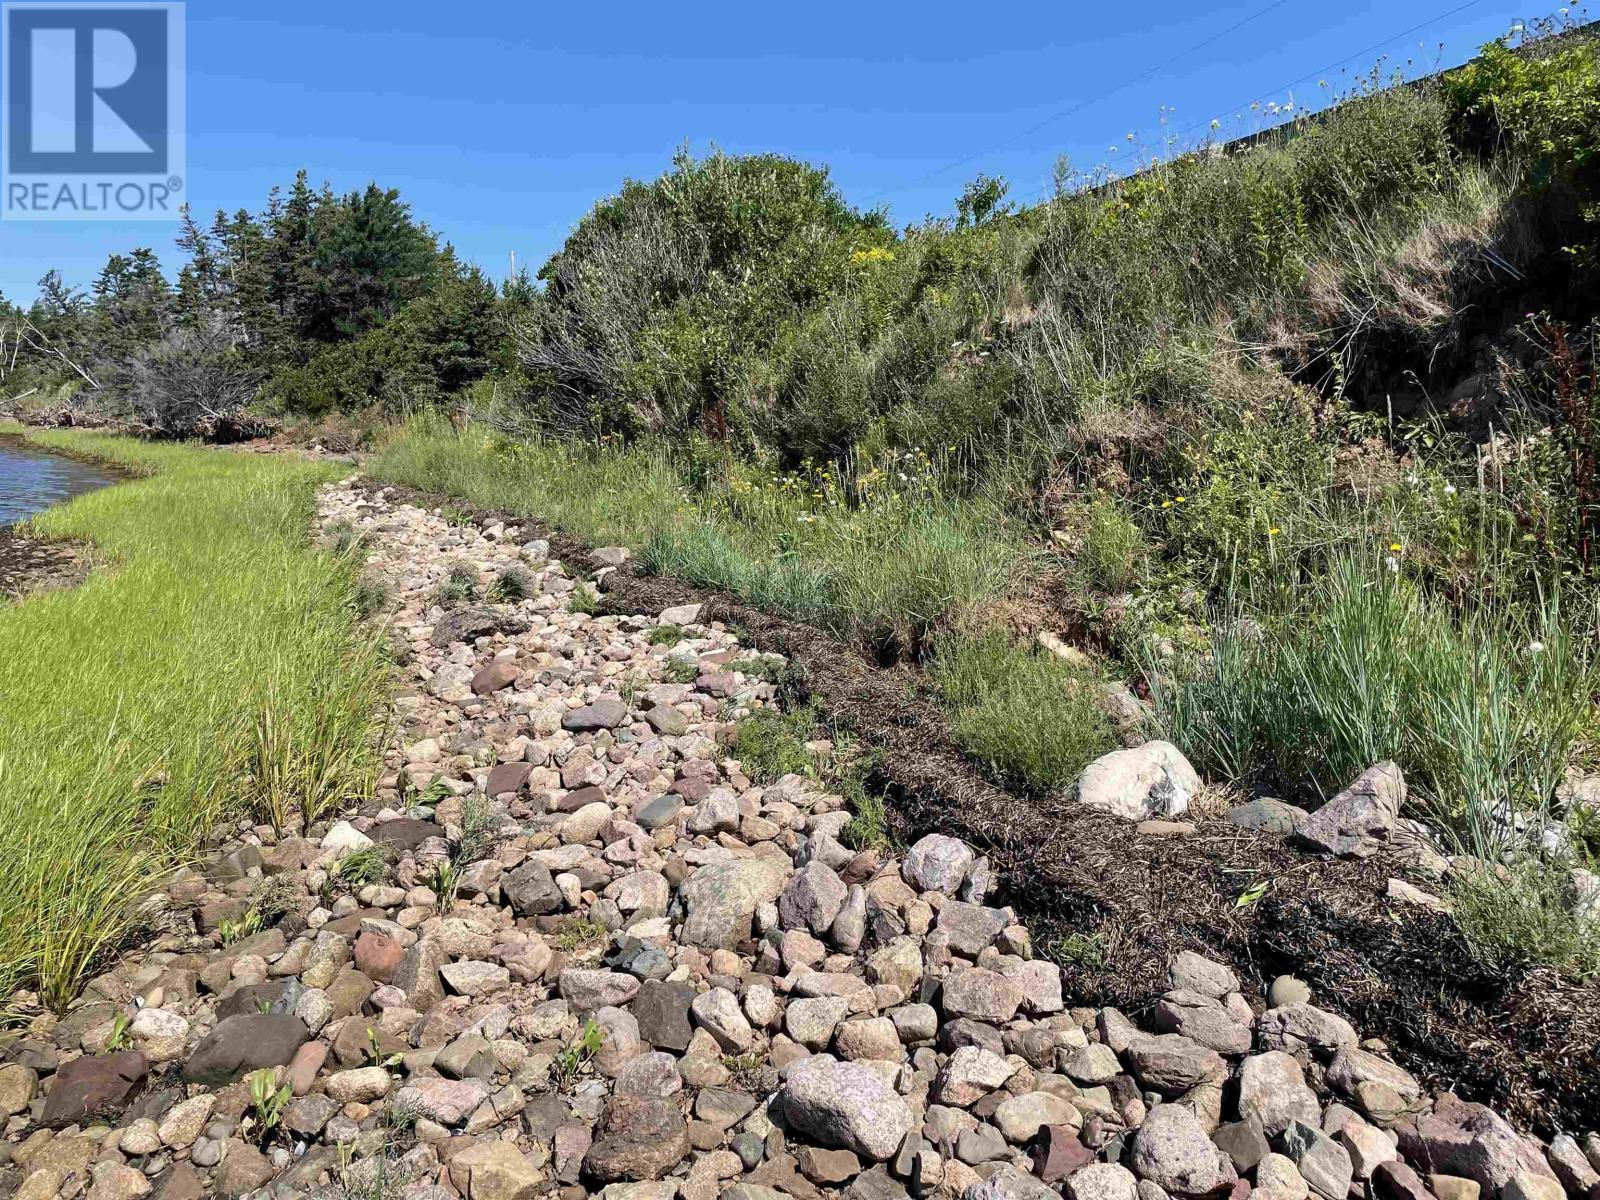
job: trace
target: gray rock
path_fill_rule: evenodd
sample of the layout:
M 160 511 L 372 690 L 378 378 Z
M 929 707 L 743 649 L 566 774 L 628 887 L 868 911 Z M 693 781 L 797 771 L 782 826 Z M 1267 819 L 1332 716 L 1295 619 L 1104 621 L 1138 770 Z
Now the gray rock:
M 1154 1016 L 1155 1026 L 1162 1031 L 1180 1034 L 1223 1054 L 1242 1054 L 1250 1049 L 1253 1039 L 1251 1028 L 1235 1019 L 1234 1015 L 1216 999 L 1192 991 L 1178 990 L 1167 993 L 1157 1003 Z
M 1130 1164 L 1137 1175 L 1158 1185 L 1169 1193 L 1182 1196 L 1202 1196 L 1218 1192 L 1233 1185 L 1234 1173 L 1226 1157 L 1211 1141 L 1194 1113 L 1182 1104 L 1159 1104 L 1150 1110 L 1133 1140 Z
M 678 891 L 686 912 L 680 937 L 688 945 L 730 949 L 750 936 L 752 915 L 761 904 L 773 902 L 782 894 L 793 869 L 786 859 L 768 855 L 760 855 L 702 866 L 687 878 Z
M 1301 1176 L 1314 1192 L 1326 1200 L 1346 1200 L 1354 1175 L 1353 1165 L 1348 1151 L 1317 1128 L 1297 1119 L 1290 1123 L 1281 1137 L 1282 1153 L 1294 1163 Z
M 584 1157 L 584 1173 L 606 1182 L 660 1179 L 689 1153 L 690 1143 L 686 1123 L 675 1101 L 651 1096 L 615 1095 L 609 1100 L 595 1140 Z
M 243 1074 L 260 1068 L 286 1065 L 310 1035 L 304 1023 L 297 1017 L 286 1014 L 254 1014 L 231 1017 L 217 1024 L 192 1052 L 184 1068 L 184 1077 L 188 1082 L 216 1086 L 227 1084 Z
M 980 1124 L 961 1132 L 956 1141 L 956 1155 L 961 1161 L 973 1166 L 1010 1157 L 1011 1150 L 1004 1136 L 992 1125 Z
M 560 911 L 564 904 L 562 894 L 549 869 L 539 862 L 529 860 L 501 879 L 501 891 L 517 916 L 538 916 Z
M 1077 1171 L 1068 1179 L 1067 1192 L 1071 1200 L 1137 1200 L 1139 1194 L 1138 1183 L 1134 1175 L 1125 1168 L 1114 1163 L 1093 1163 Z
M 965 957 L 974 959 L 997 938 L 1012 921 L 1012 914 L 1009 909 L 995 909 L 964 901 L 947 900 L 941 905 L 936 928 L 947 936 L 951 950 Z
M 569 968 L 562 970 L 557 980 L 559 995 L 581 1013 L 605 1007 L 620 1007 L 629 1003 L 641 990 L 641 981 L 632 975 L 604 970 L 577 968 Z
M 745 1017 L 737 998 L 728 990 L 718 987 L 697 995 L 690 1006 L 696 1023 L 710 1033 L 726 1053 L 737 1054 L 749 1049 L 754 1040 L 754 1031 Z
M 1366 858 L 1388 844 L 1406 795 L 1406 786 L 1398 764 L 1385 762 L 1372 766 L 1346 789 L 1331 799 L 1309 817 L 1295 835 L 1297 841 L 1313 849 L 1341 857 Z
M 930 1102 L 958 1107 L 967 1107 L 1004 1085 L 1016 1072 L 1016 1068 L 999 1055 L 974 1045 L 965 1045 L 955 1049 L 939 1072 L 929 1093 Z
M 1180 751 L 1169 742 L 1152 740 L 1137 748 L 1114 751 L 1092 762 L 1082 773 L 1077 784 L 1078 799 L 1087 806 L 1133 821 L 1182 815 L 1202 786 L 1199 776 Z
M 1570 1134 L 1562 1133 L 1552 1139 L 1547 1149 L 1547 1159 L 1555 1174 L 1568 1193 L 1577 1196 L 1600 1196 L 1600 1173 L 1588 1160 L 1578 1142 Z
M 449 961 L 448 953 L 435 937 L 423 936 L 406 950 L 405 954 L 390 980 L 391 985 L 405 993 L 408 1006 L 420 1012 L 429 1011 L 444 999 L 444 991 L 440 968 Z
M 1304 823 L 1310 815 L 1305 809 L 1274 798 L 1264 797 L 1231 807 L 1227 815 L 1228 820 L 1239 827 L 1286 836 L 1294 834 Z
M 1240 989 L 1239 980 L 1233 971 L 1226 966 L 1192 951 L 1185 950 L 1176 955 L 1169 966 L 1169 978 L 1173 989 L 1197 993 L 1208 998 L 1219 1000 Z
M 1358 1039 L 1354 1028 L 1342 1018 L 1309 1004 L 1296 1002 L 1267 1010 L 1258 1020 L 1258 1032 L 1262 1045 L 1268 1048 L 1293 1052 L 1304 1049 L 1331 1055 L 1342 1047 L 1355 1045 Z
M 561 719 L 562 727 L 569 731 L 577 732 L 616 728 L 625 722 L 629 708 L 618 696 L 604 695 L 591 704 L 566 712 Z
M 635 815 L 635 822 L 647 831 L 653 832 L 672 823 L 684 807 L 683 797 L 675 793 L 667 793 L 653 798 L 640 808 Z
M 983 967 L 954 972 L 946 978 L 941 993 L 941 1002 L 947 1017 L 964 1017 L 995 1024 L 1002 1024 L 1011 1020 L 1022 1003 L 1022 992 L 1004 976 Z
M 781 925 L 787 929 L 806 929 L 818 936 L 826 935 L 842 909 L 849 890 L 835 872 L 819 861 L 812 861 L 795 873 L 789 880 L 778 902 Z
M 828 1147 L 843 1147 L 876 1162 L 891 1158 L 914 1124 L 911 1109 L 875 1069 L 858 1063 L 841 1062 L 824 1054 L 792 1064 L 784 1070 L 779 1099 L 789 1125 Z
M 1321 1107 L 1314 1092 L 1306 1085 L 1302 1068 L 1293 1056 L 1282 1051 L 1269 1051 L 1246 1058 L 1241 1065 L 1239 1075 L 1239 1109 L 1242 1117 L 1256 1120 L 1269 1136 L 1276 1136 L 1297 1120 L 1316 1126 L 1320 1121 Z
M 658 733 L 666 737 L 680 737 L 688 731 L 688 719 L 674 707 L 664 704 L 655 704 L 643 711 L 643 719 Z
M 694 985 L 686 982 L 649 981 L 643 984 L 630 1009 L 639 1023 L 640 1036 L 647 1043 L 659 1049 L 681 1053 L 688 1049 L 693 1031 L 689 1016 L 691 1004 L 696 994 Z
M 1219 1083 L 1227 1077 L 1226 1063 L 1217 1052 L 1177 1034 L 1139 1035 L 1129 1044 L 1123 1056 L 1131 1072 L 1143 1087 L 1170 1096 L 1180 1095 L 1201 1082 Z
M 928 834 L 914 844 L 908 852 L 902 865 L 902 877 L 921 891 L 935 891 L 954 897 L 974 863 L 975 855 L 971 848 L 958 839 L 938 834 Z
M 1418 1117 L 1413 1127 L 1399 1126 L 1400 1149 L 1408 1160 L 1427 1164 L 1432 1173 L 1459 1176 L 1476 1181 L 1485 1192 L 1485 1200 L 1497 1195 L 1518 1172 L 1555 1178 L 1537 1141 L 1519 1135 L 1502 1117 L 1483 1105 L 1461 1102 L 1448 1093 L 1439 1097 L 1433 1112 Z
M 525 632 L 529 627 L 528 619 L 512 612 L 498 612 L 485 608 L 465 607 L 447 612 L 434 626 L 430 641 L 435 648 L 446 648 L 457 641 L 470 644 L 478 638 L 501 632 Z
M 1355 1046 L 1345 1045 L 1336 1052 L 1326 1071 L 1328 1082 L 1347 1096 L 1357 1097 L 1362 1084 L 1378 1083 L 1388 1088 L 1410 1105 L 1421 1100 L 1423 1094 L 1421 1086 L 1415 1078 L 1401 1067 Z
M 1030 1175 L 1022 1172 L 1010 1165 L 1004 1165 L 981 1184 L 968 1188 L 962 1200 L 1056 1200 L 1058 1193 Z

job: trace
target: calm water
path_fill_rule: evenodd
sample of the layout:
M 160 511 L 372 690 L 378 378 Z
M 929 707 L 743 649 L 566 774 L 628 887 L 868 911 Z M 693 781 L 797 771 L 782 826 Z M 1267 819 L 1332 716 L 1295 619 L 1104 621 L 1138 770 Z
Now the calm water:
M 0 528 L 19 521 L 37 512 L 77 495 L 111 483 L 110 478 L 94 468 L 73 460 L 45 453 L 7 438 L 0 438 Z

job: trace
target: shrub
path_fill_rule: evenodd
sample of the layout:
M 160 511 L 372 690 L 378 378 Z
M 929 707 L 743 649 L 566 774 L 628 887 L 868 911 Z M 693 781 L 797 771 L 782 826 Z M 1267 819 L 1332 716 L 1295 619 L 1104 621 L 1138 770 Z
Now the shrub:
M 1070 784 L 1090 761 L 1115 747 L 1113 732 L 1094 679 L 1051 655 L 1020 646 L 1002 631 L 941 637 L 931 664 L 933 679 L 948 709 L 952 734 L 963 750 L 990 766 L 1001 779 L 1040 796 Z
M 232 432 L 254 399 L 261 378 L 223 336 L 202 334 L 196 330 L 178 329 L 138 349 L 128 365 L 122 391 L 135 419 L 166 436 L 192 437 Z
M 1448 894 L 1456 921 L 1478 959 L 1492 970 L 1503 971 L 1529 963 L 1555 966 L 1583 980 L 1600 974 L 1600 922 L 1576 918 L 1570 909 L 1570 886 L 1565 868 L 1523 858 L 1509 869 L 1486 864 L 1475 870 L 1453 871 Z
M 499 573 L 486 592 L 486 599 L 493 603 L 515 604 L 533 595 L 534 587 L 532 578 L 526 570 L 518 566 L 511 566 Z
M 1108 498 L 1099 498 L 1089 506 L 1078 558 L 1090 586 L 1104 593 L 1112 594 L 1124 592 L 1135 582 L 1144 550 L 1142 532 L 1132 517 Z
M 444 579 L 434 591 L 432 601 L 439 606 L 447 608 L 469 601 L 476 595 L 477 583 L 477 575 L 474 569 L 465 564 L 456 563 L 450 566 Z

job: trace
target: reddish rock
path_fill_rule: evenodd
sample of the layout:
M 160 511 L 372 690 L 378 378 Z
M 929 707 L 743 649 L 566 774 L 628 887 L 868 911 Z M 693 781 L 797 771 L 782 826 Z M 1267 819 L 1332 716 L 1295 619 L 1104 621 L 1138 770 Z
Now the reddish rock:
M 117 1053 L 79 1058 L 63 1065 L 55 1075 L 44 1105 L 41 1121 L 46 1127 L 58 1127 L 81 1122 L 92 1116 L 118 1114 L 143 1085 L 149 1069 L 145 1055 L 136 1051 L 123 1051 Z
M 1065 1180 L 1079 1169 L 1095 1161 L 1096 1154 L 1081 1143 L 1076 1129 L 1069 1125 L 1046 1125 L 1041 1128 L 1032 1146 L 1033 1173 L 1046 1184 L 1056 1184 Z
M 384 934 L 369 930 L 361 933 L 354 943 L 354 957 L 357 970 L 362 974 L 381 983 L 389 983 L 404 958 L 406 950 L 398 941 Z
M 510 793 L 520 793 L 533 769 L 531 762 L 509 762 L 499 764 L 492 768 L 485 785 L 485 793 L 492 797 Z
M 321 1041 L 306 1042 L 298 1049 L 288 1065 L 286 1079 L 296 1096 L 306 1095 L 314 1085 L 328 1054 L 328 1044 Z
M 520 674 L 519 668 L 512 662 L 504 660 L 497 660 L 479 670 L 474 676 L 471 682 L 471 689 L 475 695 L 487 695 L 510 686 L 517 680 Z

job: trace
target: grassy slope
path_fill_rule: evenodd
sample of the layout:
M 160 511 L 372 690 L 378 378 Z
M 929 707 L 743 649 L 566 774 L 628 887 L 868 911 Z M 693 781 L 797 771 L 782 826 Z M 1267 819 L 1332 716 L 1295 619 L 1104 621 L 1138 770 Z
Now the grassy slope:
M 357 626 L 351 604 L 352 564 L 312 550 L 306 541 L 315 487 L 334 475 L 330 468 L 301 462 L 71 433 L 51 433 L 31 440 L 122 465 L 150 477 L 92 493 L 34 519 L 33 528 L 43 536 L 89 538 L 108 563 L 78 589 L 41 595 L 0 610 L 0 655 L 7 683 L 0 700 L 0 945 L 0 990 L 37 982 L 50 1004 L 64 1004 L 98 954 L 127 930 L 139 892 L 228 813 L 280 820 L 299 808 L 312 812 L 366 785 L 374 765 L 372 717 L 384 676 L 376 641 Z
M 945 703 L 957 742 L 1001 777 L 1037 795 L 1070 784 L 1086 763 L 1115 745 L 1109 723 L 1091 696 L 1087 672 L 993 631 L 989 624 L 1006 600 L 1031 588 L 1038 553 L 1023 540 L 1001 506 L 982 498 L 956 499 L 927 458 L 908 455 L 893 469 L 843 474 L 774 475 L 727 460 L 710 473 L 664 447 L 598 448 L 551 441 L 511 443 L 474 431 L 459 435 L 423 419 L 393 433 L 366 468 L 373 477 L 451 494 L 476 504 L 536 516 L 596 544 L 621 544 L 639 551 L 650 570 L 729 591 L 750 603 L 880 649 L 920 651 L 934 645 L 939 664 L 931 679 Z

